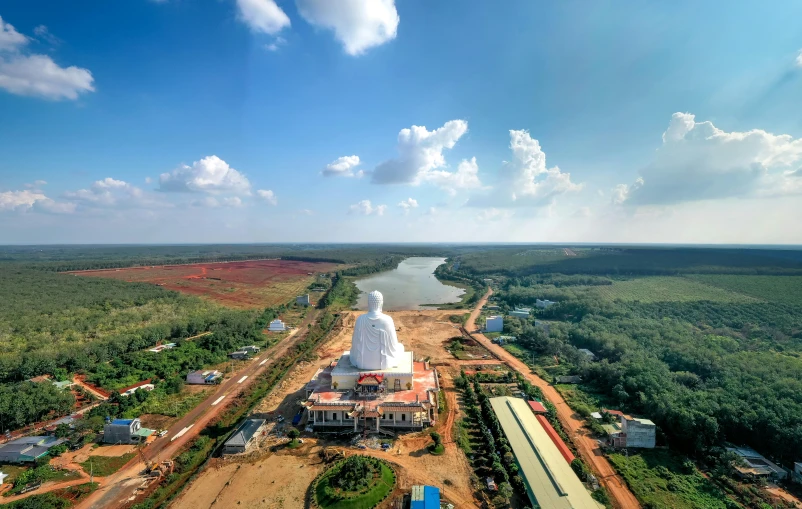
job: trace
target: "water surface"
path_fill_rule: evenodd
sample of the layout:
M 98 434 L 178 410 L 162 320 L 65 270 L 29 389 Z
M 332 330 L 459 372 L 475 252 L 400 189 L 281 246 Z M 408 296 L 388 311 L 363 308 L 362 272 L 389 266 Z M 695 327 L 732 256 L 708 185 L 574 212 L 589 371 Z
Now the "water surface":
M 445 285 L 434 276 L 434 269 L 445 262 L 445 258 L 431 257 L 410 257 L 402 261 L 396 269 L 367 276 L 356 280 L 355 284 L 361 291 L 356 308 L 362 310 L 367 310 L 367 293 L 374 290 L 380 291 L 384 297 L 384 310 L 401 310 L 424 309 L 423 304 L 440 304 L 458 302 L 465 291 L 457 287 Z

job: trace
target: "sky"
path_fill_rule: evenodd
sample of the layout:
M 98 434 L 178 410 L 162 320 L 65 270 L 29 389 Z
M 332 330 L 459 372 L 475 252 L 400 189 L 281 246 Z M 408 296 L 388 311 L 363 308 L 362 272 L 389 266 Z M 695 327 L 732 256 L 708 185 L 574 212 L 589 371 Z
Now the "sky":
M 725 2 L 720 0 L 659 2 L 615 1 L 339 0 L 4 0 L 0 5 L 0 244 L 101 243 L 332 242 L 549 242 L 802 244 L 802 4 L 795 0 Z

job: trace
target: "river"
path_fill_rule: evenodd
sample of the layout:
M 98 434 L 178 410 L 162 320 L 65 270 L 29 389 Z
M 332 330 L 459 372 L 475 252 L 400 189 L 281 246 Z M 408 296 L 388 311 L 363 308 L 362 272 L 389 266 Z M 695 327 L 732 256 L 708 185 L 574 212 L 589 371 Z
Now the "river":
M 367 310 L 367 293 L 374 290 L 380 291 L 384 297 L 384 310 L 398 310 L 431 309 L 423 304 L 441 304 L 458 302 L 465 291 L 460 288 L 443 284 L 434 276 L 434 272 L 437 267 L 445 262 L 445 258 L 431 257 L 411 257 L 403 260 L 396 269 L 369 275 L 354 282 L 361 292 L 356 307 L 360 310 Z

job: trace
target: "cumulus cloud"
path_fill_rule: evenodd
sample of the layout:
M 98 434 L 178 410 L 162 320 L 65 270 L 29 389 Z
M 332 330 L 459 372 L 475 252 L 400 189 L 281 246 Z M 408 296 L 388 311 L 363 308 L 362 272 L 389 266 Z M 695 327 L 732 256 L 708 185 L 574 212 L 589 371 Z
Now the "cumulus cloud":
M 425 180 L 434 184 L 443 189 L 452 195 L 456 194 L 457 190 L 464 189 L 480 188 L 482 185 L 478 175 L 478 166 L 475 156 L 469 160 L 464 160 L 460 162 L 456 172 L 450 172 L 442 170 L 434 170 L 430 172 L 425 176 Z
M 397 158 L 386 161 L 377 166 L 372 173 L 371 182 L 377 184 L 405 184 L 418 185 L 424 182 L 430 182 L 445 189 L 452 194 L 459 189 L 479 187 L 478 168 L 475 158 L 461 162 L 456 172 L 450 172 L 441 168 L 447 167 L 443 151 L 454 147 L 457 141 L 467 132 L 468 124 L 463 120 L 452 120 L 447 122 L 440 128 L 430 131 L 424 126 L 413 126 L 399 131 L 397 149 L 399 154 Z
M 183 164 L 171 172 L 162 173 L 159 178 L 159 190 L 167 192 L 193 192 L 246 194 L 250 193 L 250 182 L 243 174 L 231 167 L 226 162 L 213 154 L 195 162 L 191 165 Z
M 381 45 L 395 38 L 400 18 L 397 12 L 394 0 L 339 0 L 335 2 L 330 0 L 296 0 L 297 7 L 302 17 L 312 25 L 332 30 L 336 38 L 343 46 L 346 53 L 353 56 L 360 55 L 370 48 Z
M 694 115 L 687 113 L 675 113 L 662 137 L 663 141 L 652 162 L 640 170 L 640 177 L 632 185 L 620 184 L 613 191 L 612 202 L 616 204 L 639 205 L 663 205 L 702 200 L 756 196 L 769 196 L 802 192 L 802 184 L 791 177 L 802 159 L 802 139 L 795 139 L 789 135 L 776 135 L 757 129 L 744 132 L 727 132 L 715 127 L 710 121 L 696 122 Z
M 20 190 L 18 191 L 12 191 L 0 192 L 0 211 L 27 211 L 33 209 L 53 213 L 70 213 L 75 211 L 75 205 L 71 203 L 60 203 L 53 200 L 40 191 L 36 190 Z
M 487 207 L 536 207 L 550 205 L 556 197 L 566 193 L 580 190 L 582 186 L 571 181 L 570 173 L 563 172 L 556 166 L 549 169 L 546 165 L 546 156 L 539 144 L 526 130 L 510 130 L 510 147 L 513 156 L 511 161 L 505 162 L 499 172 L 499 183 L 488 193 L 471 197 L 467 205 Z
M 151 197 L 146 195 L 141 189 L 127 182 L 110 178 L 95 181 L 88 189 L 80 189 L 76 191 L 68 191 L 63 194 L 64 198 L 88 207 L 125 207 L 158 205 L 159 203 Z
M 0 16 L 0 51 L 15 51 L 28 43 L 29 39 L 24 35 L 18 32 L 13 25 L 6 23 Z
M 278 6 L 274 0 L 236 0 L 239 19 L 249 26 L 252 31 L 275 35 L 284 28 L 290 26 L 290 19 L 282 9 Z
M 200 199 L 191 201 L 190 205 L 194 207 L 207 208 L 240 208 L 243 204 L 242 200 L 236 196 L 230 197 L 218 198 L 211 196 L 207 196 Z
M 54 100 L 65 99 L 77 99 L 80 94 L 94 91 L 93 78 L 89 70 L 73 66 L 64 68 L 55 63 L 49 56 L 40 54 L 28 54 L 22 51 L 29 41 L 28 37 L 20 33 L 10 24 L 5 22 L 0 17 L 0 87 L 13 94 L 46 98 Z M 41 25 L 34 30 L 37 35 L 47 34 L 47 40 L 56 39 Z
M 257 190 L 256 193 L 259 199 L 273 206 L 277 205 L 277 197 L 272 190 Z
M 386 205 L 379 205 L 373 206 L 370 200 L 363 200 L 359 202 L 350 206 L 349 209 L 349 213 L 363 215 L 376 215 L 380 216 L 384 215 L 386 209 Z
M 418 201 L 412 198 L 400 201 L 396 206 L 400 207 L 405 215 L 408 214 L 411 209 L 418 207 Z
M 354 168 L 360 164 L 360 158 L 356 155 L 352 155 L 350 156 L 342 156 L 330 163 L 323 169 L 322 174 L 325 176 L 333 176 L 354 177 L 361 178 L 365 173 L 361 170 L 355 172 Z

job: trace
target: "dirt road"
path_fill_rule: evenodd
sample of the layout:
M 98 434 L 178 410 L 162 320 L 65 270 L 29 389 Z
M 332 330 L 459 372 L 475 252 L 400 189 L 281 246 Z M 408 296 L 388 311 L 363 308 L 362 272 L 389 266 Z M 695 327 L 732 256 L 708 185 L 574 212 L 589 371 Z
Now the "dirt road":
M 482 334 L 474 331 L 478 330 L 475 322 L 482 308 L 493 290 L 489 289 L 471 313 L 465 327 L 477 341 L 512 368 L 524 375 L 532 384 L 538 386 L 542 391 L 546 399 L 555 405 L 560 422 L 571 438 L 581 458 L 590 466 L 597 476 L 601 484 L 605 486 L 615 507 L 621 509 L 640 508 L 640 504 L 621 478 L 603 455 L 596 441 L 585 433 L 584 423 L 567 404 L 555 388 L 533 373 L 528 366 L 502 347 L 494 344 Z

